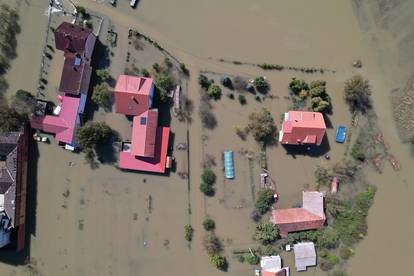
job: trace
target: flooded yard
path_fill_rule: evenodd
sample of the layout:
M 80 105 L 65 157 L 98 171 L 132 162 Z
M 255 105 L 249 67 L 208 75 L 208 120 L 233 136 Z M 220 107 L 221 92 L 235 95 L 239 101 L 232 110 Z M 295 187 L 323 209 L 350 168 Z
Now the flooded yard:
M 356 73 L 362 73 L 372 83 L 374 104 L 384 136 L 402 165 L 402 170 L 396 174 L 388 164 L 381 175 L 366 169 L 368 180 L 379 188 L 368 218 L 368 235 L 357 247 L 347 269 L 350 275 L 401 275 L 409 275 L 413 244 L 410 237 L 414 230 L 409 203 L 414 192 L 411 182 L 413 162 L 406 147 L 400 143 L 392 117 L 389 94 L 395 83 L 388 80 L 384 70 L 389 61 L 379 59 L 368 37 L 369 30 L 362 28 L 351 3 L 347 1 L 266 1 L 259 3 L 243 0 L 217 1 L 187 1 L 140 0 L 136 9 L 131 9 L 126 1 L 119 1 L 115 8 L 103 1 L 80 0 L 74 1 L 110 20 L 104 23 L 113 26 L 118 35 L 118 44 L 112 51 L 110 74 L 115 77 L 124 72 L 128 52 L 134 53 L 138 68 L 150 68 L 154 60 L 163 61 L 154 51 L 146 49 L 145 55 L 131 49 L 127 38 L 129 26 L 152 38 L 184 63 L 191 70 L 187 93 L 195 106 L 190 126 L 173 118 L 171 123 L 175 144 L 187 140 L 187 126 L 189 131 L 189 161 L 185 151 L 175 151 L 177 171 L 165 176 L 120 171 L 112 165 L 104 164 L 92 171 L 84 161 L 84 155 L 65 151 L 55 144 L 39 144 L 38 174 L 32 182 L 37 184 L 37 199 L 35 229 L 30 242 L 30 258 L 41 275 L 214 275 L 224 274 L 210 265 L 201 241 L 204 234 L 201 223 L 207 215 L 216 220 L 217 234 L 222 240 L 230 266 L 227 275 L 252 275 L 254 267 L 234 260 L 231 250 L 255 245 L 252 236 L 254 225 L 249 217 L 260 182 L 257 144 L 250 134 L 244 142 L 235 134 L 234 125 L 246 126 L 249 114 L 266 106 L 280 128 L 280 116 L 289 108 L 288 83 L 293 76 L 309 81 L 321 79 L 327 81 L 327 91 L 332 98 L 333 114 L 329 117 L 332 124 L 327 130 L 328 143 L 324 147 L 332 160 L 323 159 L 324 151 L 319 154 L 288 154 L 282 145 L 267 147 L 268 168 L 275 181 L 280 199 L 276 206 L 289 207 L 301 200 L 301 191 L 314 187 L 314 171 L 317 165 L 337 162 L 345 154 L 346 146 L 335 143 L 335 127 L 341 125 L 350 126 L 351 116 L 342 98 L 344 80 Z M 37 87 L 44 30 L 48 20 L 44 14 L 48 0 L 35 2 L 19 1 L 22 31 L 18 38 L 18 55 L 7 76 L 10 95 L 19 88 L 35 91 Z M 258 103 L 252 94 L 246 94 L 247 104 L 243 106 L 236 100 L 229 99 L 224 92 L 221 100 L 213 103 L 213 111 L 218 123 L 214 130 L 203 129 L 198 114 L 200 95 L 197 80 L 198 73 L 205 70 L 219 74 L 206 74 L 218 81 L 218 76 L 226 74 L 248 78 L 265 75 L 271 86 L 270 94 L 274 96 Z M 307 74 L 291 71 L 263 71 L 256 67 L 219 62 L 220 58 L 245 62 L 282 64 L 288 66 L 312 66 L 330 69 L 336 72 Z M 217 174 L 216 195 L 209 199 L 199 191 L 201 164 L 206 154 L 214 156 L 216 163 L 212 170 Z M 131 125 L 123 115 L 98 109 L 93 119 L 105 121 L 127 139 Z M 63 54 L 57 51 L 52 61 L 47 91 L 52 100 L 58 85 Z M 224 180 L 222 154 L 224 150 L 234 150 L 236 180 Z M 0 264 L 0 275 L 27 275 L 28 271 L 12 265 Z M 184 226 L 188 222 L 196 229 L 190 245 L 184 238 Z M 296 275 L 292 254 L 283 253 L 283 259 L 291 268 L 291 275 Z M 190 185 L 176 173 L 190 166 Z M 318 269 L 312 269 L 302 275 L 327 275 Z M 352 62 L 357 59 L 364 61 L 361 69 L 352 68 Z M 252 160 L 247 159 L 246 151 L 254 156 Z

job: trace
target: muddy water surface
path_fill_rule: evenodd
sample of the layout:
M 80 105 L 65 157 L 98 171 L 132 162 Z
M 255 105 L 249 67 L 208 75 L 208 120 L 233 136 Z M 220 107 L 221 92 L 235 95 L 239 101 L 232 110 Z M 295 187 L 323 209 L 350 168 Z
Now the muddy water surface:
M 253 226 L 248 217 L 252 202 L 248 162 L 237 154 L 236 182 L 230 183 L 218 182 L 218 195 L 213 199 L 204 199 L 198 189 L 200 171 L 199 166 L 204 151 L 215 155 L 218 165 L 214 170 L 221 176 L 221 151 L 226 148 L 257 150 L 255 142 L 250 138 L 245 142 L 238 140 L 232 128 L 234 124 L 245 125 L 248 114 L 262 107 L 251 97 L 244 108 L 226 99 L 214 105 L 219 127 L 213 131 L 203 131 L 196 113 L 190 129 L 191 201 L 191 216 L 187 216 L 188 201 L 186 183 L 173 174 L 171 178 L 148 175 L 124 173 L 106 165 L 92 172 L 83 162 L 83 156 L 65 152 L 53 144 L 40 146 L 36 235 L 32 240 L 32 259 L 37 260 L 39 269 L 43 275 L 143 275 L 155 272 L 160 275 L 221 275 L 208 262 L 201 244 L 202 231 L 201 223 L 206 213 L 214 218 L 218 226 L 217 233 L 228 248 L 250 246 Z M 342 82 L 358 71 L 372 81 L 374 92 L 374 104 L 380 120 L 380 126 L 394 153 L 402 163 L 403 170 L 396 175 L 388 166 L 382 175 L 369 174 L 370 181 L 379 186 L 376 201 L 370 212 L 368 236 L 358 247 L 349 267 L 349 275 L 408 275 L 413 246 L 409 235 L 414 232 L 409 203 L 414 191 L 410 184 L 412 160 L 406 148 L 400 145 L 391 116 L 388 93 L 390 86 L 374 48 L 366 37 L 367 30 L 362 30 L 349 1 L 271 1 L 253 2 L 245 0 L 218 1 L 160 0 L 141 0 L 136 10 L 132 10 L 125 1 L 120 1 L 117 8 L 90 0 L 76 1 L 109 17 L 121 33 L 131 26 L 153 37 L 191 68 L 193 76 L 189 85 L 192 100 L 197 106 L 199 99 L 196 77 L 198 69 L 251 77 L 264 73 L 250 67 L 222 64 L 206 58 L 212 57 L 255 62 L 264 62 L 300 66 L 317 66 L 336 70 L 335 74 L 299 76 L 309 80 L 322 78 L 327 81 L 329 92 L 333 99 L 334 113 L 331 119 L 334 125 L 349 125 L 349 113 L 342 101 Z M 269 168 L 277 181 L 281 199 L 280 206 L 287 207 L 300 200 L 300 192 L 306 183 L 312 183 L 314 166 L 325 161 L 320 157 L 286 155 L 282 147 L 268 149 Z M 287 94 L 287 83 L 295 74 L 291 72 L 275 73 L 265 72 L 272 86 L 271 93 L 280 98 L 264 102 L 277 120 L 289 103 L 282 98 Z M 250 275 L 252 267 L 232 261 L 228 275 Z M 342 157 L 344 148 L 333 143 L 333 129 L 328 129 L 332 162 Z M 196 230 L 190 250 L 183 238 L 183 227 L 190 220 Z M 356 70 L 350 65 L 355 58 L 362 58 L 364 69 Z M 120 44 L 119 63 L 126 55 L 124 41 Z M 148 209 L 148 198 L 150 194 L 154 198 L 152 213 Z M 320 270 L 312 269 L 306 275 L 324 275 Z M 204 146 L 201 140 L 202 132 L 210 136 Z M 284 258 L 293 269 L 292 255 Z M 0 266 L 7 274 L 15 268 Z M 32 49 L 28 47 L 18 51 L 24 55 Z M 27 85 L 37 83 L 33 74 Z M 74 167 L 67 167 L 70 161 L 77 163 Z M 37 18 L 41 18 L 41 9 L 37 9 Z M 70 194 L 67 198 L 62 195 L 68 190 Z M 122 68 L 121 64 L 114 63 L 115 68 Z M 16 64 L 25 62 L 17 58 Z M 28 29 L 30 24 L 21 25 Z

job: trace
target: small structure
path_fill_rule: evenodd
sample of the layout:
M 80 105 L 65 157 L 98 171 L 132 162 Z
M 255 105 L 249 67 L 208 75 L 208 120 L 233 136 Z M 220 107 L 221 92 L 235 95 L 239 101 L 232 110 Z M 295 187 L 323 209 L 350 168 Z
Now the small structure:
M 282 261 L 279 255 L 275 256 L 262 256 L 261 259 L 260 263 L 261 267 L 261 275 L 264 276 L 289 276 L 289 268 L 287 267 L 283 267 L 282 269 Z
M 294 111 L 290 111 L 284 114 L 284 120 L 282 124 L 282 128 L 279 133 L 279 141 L 281 144 L 298 145 L 315 145 L 319 146 L 321 143 L 325 134 L 326 127 L 322 113 L 316 112 Z
M 93 33 L 91 29 L 67 22 L 63 22 L 56 29 L 54 33 L 55 37 L 56 49 L 66 52 L 80 54 L 82 58 L 91 59 L 96 41 L 96 37 Z
M 15 237 L 16 241 L 16 251 L 20 251 L 24 249 L 25 243 L 25 223 L 26 201 L 27 179 L 28 157 L 28 129 L 24 128 L 18 132 L 1 133 L 0 136 L 0 248 L 9 245 Z
M 307 267 L 310 266 L 316 266 L 316 254 L 315 247 L 313 242 L 302 242 L 304 243 L 299 243 L 294 245 L 295 264 L 297 271 L 306 271 Z
M 306 230 L 317 229 L 323 226 L 325 222 L 326 218 L 324 212 L 324 195 L 322 192 L 315 191 L 311 192 L 302 192 L 303 200 L 302 208 L 274 209 L 272 212 L 272 216 L 271 221 L 279 227 L 281 237 L 287 237 L 289 232 L 294 232 Z
M 120 75 L 117 80 L 116 85 L 114 90 L 115 100 L 115 111 L 122 114 L 135 116 L 139 115 L 148 110 L 152 107 L 154 91 L 153 79 L 151 78 L 138 77 L 125 75 Z
M 224 160 L 225 174 L 225 178 L 228 179 L 234 179 L 234 166 L 233 151 L 225 151 L 224 154 Z

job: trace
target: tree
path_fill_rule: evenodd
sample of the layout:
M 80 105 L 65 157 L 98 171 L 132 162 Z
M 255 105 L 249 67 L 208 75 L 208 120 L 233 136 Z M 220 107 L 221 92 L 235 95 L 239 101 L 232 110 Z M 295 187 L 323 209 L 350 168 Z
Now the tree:
M 93 122 L 85 125 L 81 127 L 79 127 L 76 134 L 78 143 L 81 148 L 87 149 L 91 149 L 95 148 L 99 144 L 105 143 L 109 139 L 113 133 L 112 129 L 104 122 Z
M 24 116 L 18 113 L 13 109 L 7 106 L 3 106 L 5 107 L 0 108 L 0 131 L 3 132 L 7 132 L 18 131 L 21 127 L 23 123 L 28 119 Z
M 204 236 L 203 241 L 203 245 L 207 253 L 211 255 L 212 254 L 218 253 L 222 251 L 222 246 L 220 241 L 213 232 L 209 232 Z
M 200 86 L 206 90 L 209 88 L 212 83 L 205 75 L 201 74 L 200 74 L 198 78 L 198 82 Z
M 93 102 L 99 106 L 106 108 L 110 107 L 112 103 L 113 93 L 114 92 L 110 91 L 107 85 L 103 83 L 96 85 L 93 90 L 92 96 L 91 98 Z
M 274 242 L 278 239 L 279 235 L 279 230 L 277 226 L 270 222 L 260 222 L 256 224 L 256 229 L 254 235 L 254 239 L 261 242 L 262 244 L 266 245 Z
M 12 108 L 18 113 L 24 116 L 26 116 L 32 113 L 36 104 L 36 100 L 34 96 L 29 92 L 24 90 L 19 89 L 16 93 L 14 98 L 12 102 Z
M 214 184 L 216 180 L 216 176 L 214 172 L 210 169 L 206 168 L 207 169 L 204 169 L 202 174 L 201 176 L 201 180 L 205 183 L 210 184 L 208 185 L 212 185 Z
M 312 98 L 317 97 L 319 97 L 324 98 L 326 94 L 326 90 L 325 86 L 314 86 L 309 90 L 309 94 Z
M 275 246 L 268 244 L 270 245 L 265 246 L 265 247 L 262 252 L 262 255 L 267 256 L 271 256 L 278 255 L 279 253 L 279 252 L 276 248 Z
M 104 69 L 98 69 L 94 72 L 96 72 L 97 77 L 99 77 L 101 81 L 107 81 L 111 79 L 111 77 L 108 70 Z
M 200 191 L 207 196 L 213 196 L 215 191 L 213 185 L 210 185 L 204 182 L 201 182 L 200 187 Z
M 360 111 L 364 112 L 371 107 L 370 94 L 371 96 L 371 87 L 368 80 L 363 79 L 362 75 L 355 75 L 349 79 L 345 82 L 344 93 L 345 101 L 349 104 L 351 111 Z
M 172 76 L 168 74 L 159 73 L 155 75 L 155 81 L 154 79 L 155 85 L 157 88 L 165 92 L 167 92 L 173 89 L 174 84 L 174 80 Z
M 244 95 L 240 94 L 239 93 L 238 99 L 240 103 L 240 104 L 245 105 L 247 102 L 246 97 Z
M 191 75 L 190 74 L 190 71 L 189 70 L 184 63 L 180 63 L 179 66 L 182 72 L 187 76 Z
M 257 199 L 255 205 L 256 209 L 259 213 L 263 215 L 264 214 L 268 211 L 269 211 L 274 201 L 274 193 L 272 189 L 266 188 L 268 189 L 263 189 L 259 191 L 257 195 Z
M 190 242 L 191 240 L 192 242 L 192 238 L 193 236 L 194 230 L 190 224 L 188 224 L 184 226 L 185 234 L 185 239 Z
M 297 95 L 303 90 L 308 91 L 309 89 L 309 87 L 307 83 L 303 80 L 298 79 L 294 78 L 293 77 L 290 83 L 289 82 L 289 87 L 293 93 Z
M 207 91 L 207 95 L 215 100 L 217 100 L 221 98 L 222 93 L 222 89 L 217 85 L 214 84 L 210 85 Z
M 0 74 L 3 74 L 8 70 L 10 65 L 8 60 L 5 56 L 0 54 Z
M 210 218 L 205 218 L 203 222 L 203 226 L 206 231 L 211 231 L 215 229 L 215 224 L 214 220 L 213 220 Z
M 0 7 L 0 21 L 2 24 L 0 30 L 0 47 L 2 51 L 7 58 L 15 58 L 16 54 L 17 43 L 16 36 L 20 31 L 20 27 L 18 23 L 19 16 L 16 10 L 5 4 L 1 4 Z
M 264 94 L 265 93 L 267 93 L 269 91 L 270 87 L 269 83 L 266 81 L 264 77 L 258 77 L 254 79 L 253 84 L 257 91 Z
M 249 122 L 248 127 L 250 131 L 252 131 L 254 138 L 258 141 L 265 142 L 265 143 L 269 142 L 273 142 L 275 137 L 276 127 L 274 120 L 270 113 L 267 109 L 263 108 L 260 113 L 253 113 L 249 115 Z
M 349 259 L 352 255 L 353 254 L 352 250 L 348 247 L 341 247 L 339 251 L 339 254 L 341 258 L 345 260 Z
M 225 270 L 228 264 L 226 258 L 218 254 L 212 254 L 210 257 L 210 263 L 216 267 L 217 268 L 221 270 Z

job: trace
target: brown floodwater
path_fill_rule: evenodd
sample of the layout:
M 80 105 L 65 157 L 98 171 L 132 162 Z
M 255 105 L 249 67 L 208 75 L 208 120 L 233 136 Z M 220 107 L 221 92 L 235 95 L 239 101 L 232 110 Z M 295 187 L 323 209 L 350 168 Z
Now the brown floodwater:
M 254 226 L 248 218 L 253 202 L 253 191 L 258 189 L 258 162 L 249 163 L 246 157 L 238 152 L 247 150 L 257 154 L 257 145 L 250 136 L 244 143 L 235 134 L 232 126 L 246 124 L 248 115 L 264 106 L 268 107 L 278 123 L 279 116 L 287 109 L 287 83 L 294 75 L 308 80 L 321 79 L 327 80 L 328 90 L 333 99 L 334 113 L 331 118 L 333 125 L 349 125 L 350 115 L 342 100 L 343 82 L 354 73 L 361 73 L 372 82 L 374 104 L 385 139 L 390 143 L 392 152 L 402 162 L 402 170 L 396 174 L 388 164 L 381 175 L 368 171 L 368 179 L 379 188 L 368 218 L 368 235 L 356 248 L 356 253 L 349 262 L 348 271 L 350 275 L 410 275 L 410 262 L 414 245 L 410 234 L 414 232 L 414 224 L 409 203 L 414 191 L 411 184 L 413 163 L 407 147 L 400 144 L 392 117 L 388 93 L 395 85 L 396 70 L 406 71 L 408 65 L 400 67 L 386 54 L 399 52 L 398 45 L 392 44 L 386 29 L 377 29 L 368 5 L 357 10 L 349 1 L 314 0 L 266 1 L 231 0 L 227 1 L 178 0 L 174 1 L 140 0 L 136 10 L 130 8 L 127 1 L 119 1 L 115 9 L 107 3 L 85 0 L 75 1 L 110 18 L 121 36 L 111 69 L 115 76 L 122 72 L 128 46 L 125 39 L 127 28 L 131 26 L 152 37 L 186 64 L 193 73 L 189 83 L 189 95 L 196 107 L 190 127 L 190 160 L 183 154 L 177 153 L 179 168 L 184 169 L 189 161 L 191 169 L 191 190 L 188 198 L 186 182 L 173 173 L 170 177 L 120 172 L 107 164 L 93 171 L 83 162 L 83 156 L 64 151 L 54 145 L 39 145 L 38 175 L 37 180 L 36 233 L 31 240 L 31 259 L 36 261 L 39 271 L 44 275 L 145 275 L 151 273 L 161 275 L 222 275 L 209 264 L 201 243 L 203 232 L 201 222 L 207 214 L 217 222 L 217 235 L 222 238 L 231 265 L 228 275 L 250 275 L 254 268 L 234 261 L 229 253 L 233 249 L 254 246 L 251 236 Z M 227 98 L 214 104 L 214 112 L 218 120 L 218 127 L 213 131 L 203 130 L 197 115 L 199 96 L 196 78 L 199 69 L 249 77 L 265 73 L 272 87 L 271 93 L 277 97 L 260 104 L 250 96 L 247 105 L 243 107 Z M 26 1 L 21 1 L 22 33 L 19 37 L 18 56 L 8 77 L 13 92 L 18 87 L 33 90 L 36 86 L 43 32 L 47 19 L 43 14 L 48 1 L 41 0 L 28 7 Z M 300 191 L 314 180 L 313 173 L 315 166 L 326 161 L 319 157 L 286 155 L 282 147 L 268 148 L 269 169 L 277 184 L 281 207 L 288 207 L 300 200 Z M 315 66 L 336 70 L 336 73 L 305 75 L 293 72 L 264 72 L 252 67 L 219 63 L 207 57 L 260 63 L 264 62 L 295 66 Z M 217 193 L 214 198 L 205 199 L 198 190 L 201 160 L 206 153 L 215 156 L 217 165 L 214 169 L 218 176 Z M 221 152 L 226 149 L 235 150 L 236 180 L 229 182 L 222 181 Z M 96 117 L 118 127 L 121 133 L 128 133 L 128 123 L 120 116 L 99 111 Z M 343 146 L 334 143 L 334 129 L 329 129 L 331 163 L 342 158 L 345 150 Z M 189 248 L 183 237 L 183 225 L 189 222 L 195 227 L 194 240 Z M 173 121 L 176 143 L 185 140 L 186 125 Z M 0 265 L 1 274 L 25 274 L 21 269 L 7 265 Z M 295 275 L 292 256 L 284 254 L 284 261 L 293 268 L 291 275 Z M 364 65 L 362 69 L 355 69 L 350 65 L 359 57 Z M 318 269 L 310 269 L 305 275 L 326 275 Z M 148 195 L 152 197 L 152 211 L 148 209 Z M 374 43 L 388 42 L 379 50 Z M 187 215 L 190 201 L 192 215 Z M 405 5 L 404 16 L 410 15 Z M 74 162 L 76 166 L 68 167 L 69 162 Z M 202 135 L 209 137 L 203 143 Z M 57 85 L 52 80 L 49 86 Z

